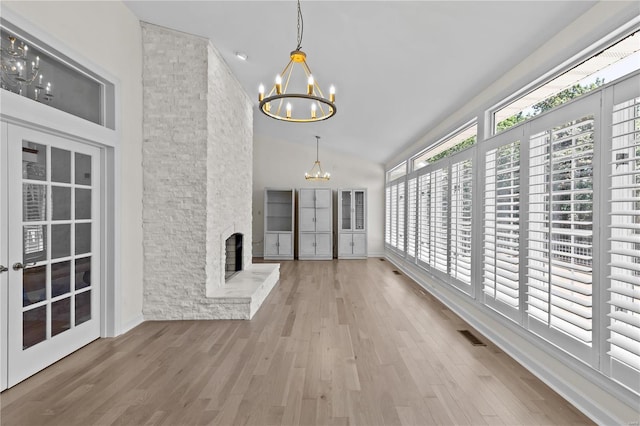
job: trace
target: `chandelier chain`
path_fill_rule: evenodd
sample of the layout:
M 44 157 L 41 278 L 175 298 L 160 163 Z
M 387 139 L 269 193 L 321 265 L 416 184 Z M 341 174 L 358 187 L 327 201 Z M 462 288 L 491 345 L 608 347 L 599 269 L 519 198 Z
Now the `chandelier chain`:
M 297 5 L 297 14 L 298 12 L 297 21 L 297 46 L 295 50 L 301 50 L 301 46 L 303 34 L 303 27 L 304 25 L 302 13 L 301 11 L 300 0 L 298 0 Z

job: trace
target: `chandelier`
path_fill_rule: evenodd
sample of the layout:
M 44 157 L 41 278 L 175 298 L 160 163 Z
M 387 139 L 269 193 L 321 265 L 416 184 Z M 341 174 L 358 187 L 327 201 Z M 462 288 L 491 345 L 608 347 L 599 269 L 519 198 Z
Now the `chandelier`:
M 289 122 L 313 122 L 325 120 L 331 117 L 336 113 L 335 98 L 335 88 L 331 86 L 329 92 L 329 98 L 325 97 L 306 62 L 306 54 L 301 49 L 303 33 L 303 19 L 300 6 L 300 0 L 297 4 L 297 48 L 290 53 L 290 60 L 281 73 L 276 76 L 274 85 L 265 97 L 265 87 L 261 84 L 259 88 L 259 108 L 263 113 L 272 118 Z M 302 68 L 302 72 L 294 73 L 294 69 Z
M 28 86 L 34 85 L 33 99 L 40 101 L 40 100 L 51 101 L 53 96 L 52 91 L 52 86 L 50 82 L 44 83 L 43 80 L 44 76 L 40 72 L 40 56 L 29 59 L 29 47 L 22 41 L 18 42 L 16 36 L 8 35 L 9 45 L 0 46 L 0 61 L 1 88 L 26 96 Z
M 319 158 L 318 151 L 319 153 L 319 142 L 320 136 L 315 136 L 316 140 L 316 160 L 314 164 L 309 172 L 305 173 L 305 179 L 315 181 L 326 181 L 330 180 L 330 173 L 326 172 L 323 172 Z

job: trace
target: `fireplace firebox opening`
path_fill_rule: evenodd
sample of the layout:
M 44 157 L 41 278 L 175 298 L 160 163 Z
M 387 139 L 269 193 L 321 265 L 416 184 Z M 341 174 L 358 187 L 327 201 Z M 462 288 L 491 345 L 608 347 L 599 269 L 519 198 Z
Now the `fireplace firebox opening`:
M 225 281 L 227 281 L 238 272 L 242 270 L 242 263 L 243 255 L 242 257 L 243 235 L 240 233 L 235 233 L 228 238 L 225 243 L 225 249 L 226 253 L 225 262 Z

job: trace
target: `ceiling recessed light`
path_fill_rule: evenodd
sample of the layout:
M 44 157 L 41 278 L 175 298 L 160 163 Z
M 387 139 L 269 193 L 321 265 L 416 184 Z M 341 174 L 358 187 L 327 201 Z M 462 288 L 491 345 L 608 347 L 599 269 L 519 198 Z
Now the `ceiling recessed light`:
M 235 52 L 235 56 L 240 60 L 245 61 L 247 60 L 247 55 L 245 53 L 241 52 Z

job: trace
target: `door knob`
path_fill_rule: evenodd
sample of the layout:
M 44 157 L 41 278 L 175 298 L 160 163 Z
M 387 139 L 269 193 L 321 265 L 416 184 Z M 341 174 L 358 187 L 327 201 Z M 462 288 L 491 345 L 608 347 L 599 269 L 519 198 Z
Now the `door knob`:
M 8 271 L 8 268 L 2 265 L 0 265 L 0 273 Z
M 28 266 L 32 266 L 36 264 L 36 262 L 32 262 L 24 264 L 20 263 L 21 262 L 17 262 L 12 265 L 13 270 L 17 271 L 21 269 L 25 269 Z

